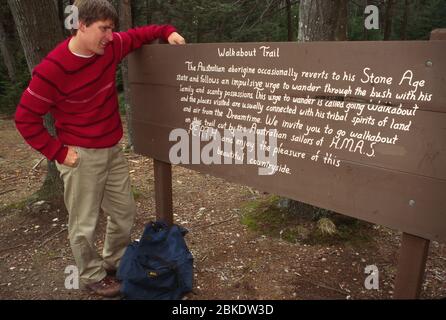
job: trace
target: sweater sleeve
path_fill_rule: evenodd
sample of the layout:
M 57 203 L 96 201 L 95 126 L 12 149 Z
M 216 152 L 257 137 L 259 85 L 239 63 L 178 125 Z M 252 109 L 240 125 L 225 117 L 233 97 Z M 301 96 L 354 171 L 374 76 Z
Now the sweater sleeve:
M 117 44 L 118 58 L 119 62 L 132 51 L 140 48 L 142 45 L 147 44 L 158 38 L 165 40 L 166 42 L 171 33 L 175 32 L 176 30 L 173 26 L 169 25 L 149 25 L 147 26 L 131 29 L 125 32 L 114 33 Z
M 41 153 L 51 161 L 57 160 L 59 163 L 63 163 L 66 157 L 68 150 L 57 138 L 52 137 L 44 126 L 43 116 L 48 113 L 50 109 L 55 103 L 57 96 L 54 88 L 37 76 L 33 75 L 28 87 L 23 93 L 15 114 L 15 121 L 16 127 L 27 143 L 32 147 Z

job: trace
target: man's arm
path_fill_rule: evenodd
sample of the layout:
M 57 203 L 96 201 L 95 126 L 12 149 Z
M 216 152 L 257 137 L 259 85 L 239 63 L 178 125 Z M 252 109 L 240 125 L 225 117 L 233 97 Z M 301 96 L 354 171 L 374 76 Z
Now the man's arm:
M 185 42 L 184 38 L 176 32 L 176 29 L 170 25 L 149 25 L 147 26 L 131 29 L 125 32 L 114 33 L 115 48 L 118 52 L 117 56 L 120 61 L 131 52 L 139 48 L 143 45 L 151 42 L 156 39 L 162 39 L 171 44 L 184 44 Z
M 49 112 L 51 106 L 54 105 L 58 95 L 52 87 L 42 79 L 43 76 L 34 74 L 27 89 L 23 93 L 15 114 L 15 121 L 16 127 L 27 143 L 32 147 L 43 154 L 47 158 L 52 161 L 56 160 L 60 163 L 64 163 L 68 153 L 68 147 L 64 146 L 57 138 L 52 137 L 44 126 L 43 120 L 43 116 Z

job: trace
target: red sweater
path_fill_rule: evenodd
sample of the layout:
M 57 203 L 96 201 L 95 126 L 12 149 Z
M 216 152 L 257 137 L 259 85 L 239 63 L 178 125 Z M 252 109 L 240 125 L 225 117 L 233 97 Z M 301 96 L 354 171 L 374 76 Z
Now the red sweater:
M 123 130 L 119 112 L 115 76 L 117 66 L 124 57 L 132 51 L 157 38 L 167 38 L 175 29 L 169 25 L 158 26 L 152 25 L 144 27 L 132 29 L 126 32 L 114 33 L 112 42 L 106 47 L 104 55 L 95 55 L 89 58 L 85 58 L 74 55 L 68 48 L 69 38 L 61 43 L 43 59 L 41 63 L 34 68 L 29 86 L 23 93 L 15 114 L 16 127 L 28 144 L 48 158 L 63 163 L 68 151 L 67 145 L 78 146 L 88 148 L 104 148 L 114 146 L 122 138 Z M 49 112 L 54 116 L 57 137 L 52 137 L 43 125 L 43 116 Z

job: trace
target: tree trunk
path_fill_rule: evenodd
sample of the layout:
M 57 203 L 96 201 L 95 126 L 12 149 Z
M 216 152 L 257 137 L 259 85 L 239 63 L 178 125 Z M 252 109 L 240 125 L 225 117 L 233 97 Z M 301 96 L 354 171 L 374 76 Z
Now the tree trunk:
M 301 0 L 299 11 L 299 21 L 298 42 L 317 41 L 331 41 L 336 39 L 337 30 L 344 30 L 345 33 L 347 28 L 346 21 L 348 20 L 339 13 L 346 14 L 346 1 L 342 0 Z
M 363 40 L 368 40 L 368 29 L 366 28 L 364 22 L 363 24 Z M 364 15 L 364 10 L 368 5 L 368 0 L 364 0 L 364 6 L 362 12 Z
M 130 9 L 128 9 L 130 13 L 130 17 L 129 28 L 130 28 L 133 26 L 137 26 L 137 14 L 138 10 L 136 0 L 130 0 L 128 1 L 129 3 Z M 122 0 L 119 0 L 119 7 L 121 11 L 122 4 Z M 123 26 L 120 26 L 121 31 L 122 30 L 126 30 L 127 29 L 123 29 Z M 121 16 L 120 19 L 121 21 Z M 132 14 L 133 12 L 133 16 Z
M 152 1 L 150 0 L 146 0 L 146 22 L 147 24 L 151 24 L 152 20 L 153 9 L 151 5 L 152 3 Z
M 406 40 L 407 38 L 407 27 L 409 11 L 409 0 L 405 0 L 404 9 L 403 19 L 402 22 L 400 38 L 402 40 Z
M 58 10 L 59 20 L 61 24 L 62 30 L 63 33 L 65 29 L 64 24 L 65 13 L 64 10 L 65 10 L 64 1 L 60 0 L 57 1 L 58 7 L 57 5 Z
M 197 17 L 196 24 L 196 43 L 201 43 L 201 18 L 199 17 Z
M 63 36 L 67 36 L 71 33 L 65 27 L 65 10 L 66 6 L 70 5 L 70 1 L 66 0 L 55 0 L 58 15 L 62 31 Z
M 338 4 L 337 16 L 336 23 L 335 38 L 334 40 L 339 41 L 348 41 L 347 37 L 348 15 L 348 0 L 339 0 L 337 6 Z
M 173 19 L 171 14 L 172 10 L 173 7 L 174 9 L 175 2 L 172 0 L 168 0 L 170 1 L 160 1 L 160 6 L 163 19 L 164 20 L 166 24 L 172 24 L 172 19 Z
M 293 41 L 293 28 L 292 13 L 292 9 L 291 0 L 286 0 L 287 19 L 288 37 L 288 41 Z
M 122 78 L 124 90 L 124 96 L 126 115 L 128 135 L 128 143 L 127 148 L 131 148 L 133 145 L 133 138 L 132 115 L 132 108 L 130 98 L 130 91 L 128 73 L 128 60 L 126 57 L 121 64 Z M 125 31 L 132 27 L 132 15 L 131 0 L 120 0 L 119 9 L 119 21 L 121 30 Z
M 298 42 L 322 41 L 347 40 L 347 0 L 301 0 L 299 10 L 298 38 Z M 309 214 L 314 218 L 320 218 L 324 212 L 319 209 L 297 201 L 286 199 L 281 205 L 287 207 L 289 211 L 298 214 Z
M 7 0 L 10 7 L 25 55 L 28 67 L 31 74 L 33 69 L 63 38 L 55 4 L 53 0 L 41 0 L 37 1 L 21 0 Z M 48 161 L 48 170 L 46 178 L 43 185 L 37 194 L 40 198 L 51 199 L 58 198 L 63 195 L 63 184 L 54 162 Z M 54 121 L 49 113 L 44 118 L 44 123 L 51 135 L 55 135 Z
M 392 0 L 387 0 L 386 8 L 385 17 L 384 35 L 383 40 L 389 40 L 391 35 L 392 25 L 393 11 L 393 7 L 394 1 Z
M 0 49 L 3 59 L 5 65 L 7 69 L 8 75 L 10 79 L 14 84 L 16 80 L 16 72 L 14 59 L 12 53 L 12 49 L 9 45 L 8 37 L 3 24 L 3 20 L 1 21 L 0 22 Z

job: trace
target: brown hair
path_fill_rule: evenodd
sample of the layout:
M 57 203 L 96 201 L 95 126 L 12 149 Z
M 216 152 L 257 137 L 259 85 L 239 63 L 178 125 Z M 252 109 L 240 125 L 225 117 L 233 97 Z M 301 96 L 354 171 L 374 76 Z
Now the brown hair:
M 77 0 L 72 4 L 78 8 L 78 20 L 83 22 L 87 27 L 93 23 L 98 21 L 111 20 L 117 28 L 119 22 L 118 15 L 114 7 L 109 1 L 105 0 Z M 77 29 L 71 29 L 71 34 L 76 35 L 77 33 Z

